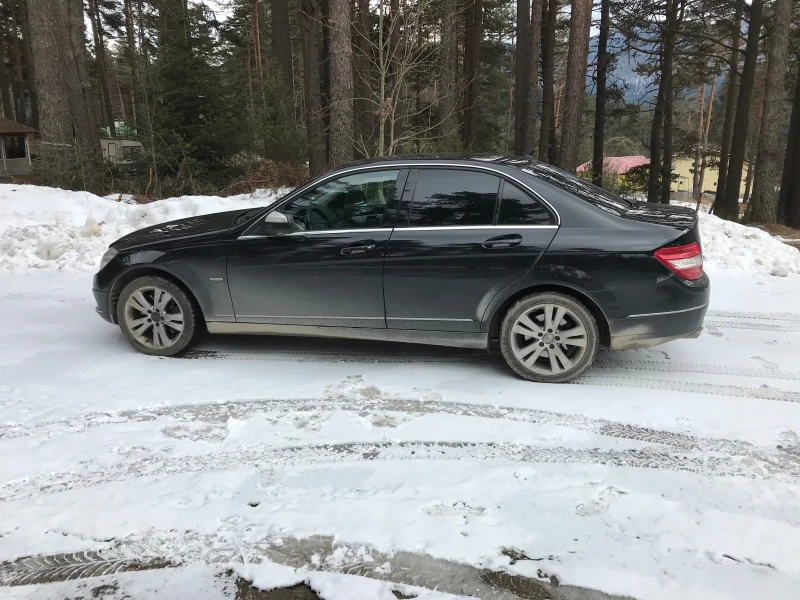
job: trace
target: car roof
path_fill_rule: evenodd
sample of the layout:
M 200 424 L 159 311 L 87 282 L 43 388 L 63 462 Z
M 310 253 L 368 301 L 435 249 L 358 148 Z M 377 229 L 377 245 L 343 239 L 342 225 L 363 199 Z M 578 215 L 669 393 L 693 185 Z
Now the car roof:
M 537 163 L 531 156 L 522 156 L 487 154 L 447 153 L 427 154 L 399 155 L 366 158 L 349 162 L 338 167 L 340 169 L 376 165 L 390 165 L 394 163 L 425 162 L 425 163 L 438 162 L 444 165 L 462 164 L 466 165 L 470 164 L 479 165 L 493 164 L 493 165 L 514 167 L 520 169 L 527 166 L 531 166 Z

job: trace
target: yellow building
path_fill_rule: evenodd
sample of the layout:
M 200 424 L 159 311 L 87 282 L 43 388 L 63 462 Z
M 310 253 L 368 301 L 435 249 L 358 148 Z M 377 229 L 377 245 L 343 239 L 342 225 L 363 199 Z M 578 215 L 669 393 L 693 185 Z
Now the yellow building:
M 693 180 L 694 176 L 693 172 L 694 162 L 694 158 L 677 158 L 673 164 L 673 174 L 678 178 L 671 184 L 671 191 L 693 194 Z M 703 183 L 703 192 L 715 194 L 718 186 L 718 181 L 719 173 L 717 169 L 706 167 Z M 745 163 L 742 175 L 742 179 L 740 189 L 740 196 L 743 197 L 745 192 L 748 168 L 748 164 Z

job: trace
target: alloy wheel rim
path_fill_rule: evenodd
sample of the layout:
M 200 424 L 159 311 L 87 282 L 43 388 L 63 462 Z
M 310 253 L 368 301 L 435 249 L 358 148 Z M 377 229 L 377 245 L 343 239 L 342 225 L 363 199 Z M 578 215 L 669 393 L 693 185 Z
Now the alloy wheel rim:
M 146 286 L 137 289 L 127 298 L 124 309 L 124 317 L 126 326 L 136 341 L 149 348 L 156 349 L 163 349 L 168 348 L 176 344 L 183 334 L 184 326 L 184 314 L 179 304 L 171 294 L 162 288 L 155 286 Z
M 533 306 L 518 316 L 511 329 L 511 347 L 515 357 L 527 370 L 540 375 L 560 375 L 571 371 L 580 364 L 587 351 L 588 335 L 586 325 L 573 311 L 559 304 L 548 303 Z

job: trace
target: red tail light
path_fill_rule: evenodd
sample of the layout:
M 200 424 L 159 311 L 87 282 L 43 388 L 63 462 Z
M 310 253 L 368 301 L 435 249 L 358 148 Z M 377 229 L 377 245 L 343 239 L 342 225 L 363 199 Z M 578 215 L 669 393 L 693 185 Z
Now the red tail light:
M 703 260 L 701 251 L 697 243 L 693 243 L 686 245 L 659 249 L 655 253 L 655 258 L 669 269 L 681 277 L 688 280 L 694 280 L 700 278 L 703 273 Z

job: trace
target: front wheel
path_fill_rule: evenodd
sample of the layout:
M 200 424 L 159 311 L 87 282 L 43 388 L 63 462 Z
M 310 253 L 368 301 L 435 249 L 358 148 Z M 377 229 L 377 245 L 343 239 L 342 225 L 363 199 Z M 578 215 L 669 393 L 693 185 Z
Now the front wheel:
M 159 356 L 174 356 L 186 349 L 194 338 L 197 327 L 197 313 L 192 302 L 184 291 L 170 280 L 155 276 L 146 276 L 130 282 L 121 292 L 117 306 L 117 320 L 124 335 L 135 348 L 145 354 Z
M 584 305 L 570 297 L 559 293 L 543 292 L 524 297 L 510 308 L 503 319 L 500 335 L 501 349 L 506 362 L 519 376 L 532 381 L 551 383 L 561 383 L 570 381 L 578 377 L 591 365 L 597 351 L 599 334 L 595 319 Z

